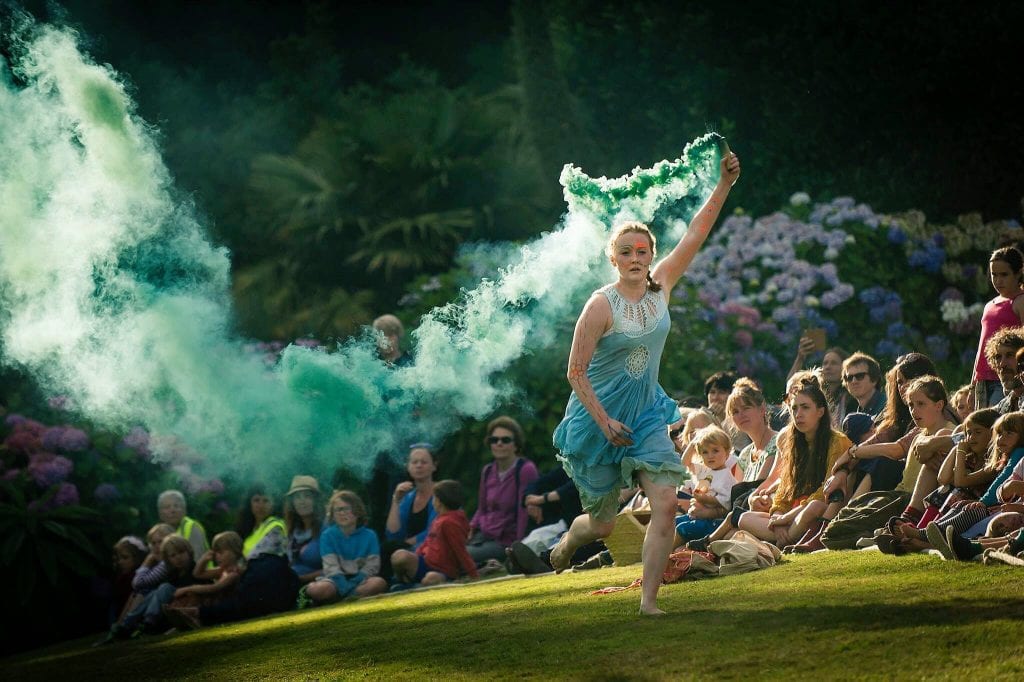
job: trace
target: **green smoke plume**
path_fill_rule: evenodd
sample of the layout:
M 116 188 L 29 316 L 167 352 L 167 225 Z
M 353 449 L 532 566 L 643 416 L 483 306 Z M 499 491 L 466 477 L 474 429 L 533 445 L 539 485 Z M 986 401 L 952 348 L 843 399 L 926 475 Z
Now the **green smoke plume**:
M 617 180 L 591 179 L 568 165 L 562 175 L 569 211 L 558 228 L 521 248 L 515 261 L 450 304 L 425 315 L 414 333 L 417 351 L 414 365 L 392 371 L 379 360 L 370 334 L 326 352 L 291 346 L 271 371 L 232 332 L 229 253 L 208 243 L 193 206 L 176 192 L 148 125 L 141 121 L 115 72 L 84 57 L 72 31 L 27 22 L 6 28 L 13 58 L 0 66 L 0 295 L 3 361 L 27 369 L 47 392 L 68 395 L 80 413 L 104 427 L 124 429 L 141 424 L 154 435 L 151 447 L 157 456 L 180 456 L 183 449 L 197 451 L 213 473 L 256 474 L 273 481 L 300 472 L 324 475 L 342 463 L 366 473 L 377 451 L 400 451 L 406 442 L 443 436 L 463 418 L 484 418 L 511 388 L 499 376 L 518 356 L 553 344 L 553 323 L 574 315 L 582 297 L 612 274 L 602 250 L 612 224 L 627 217 L 647 221 L 666 203 L 696 207 L 717 180 L 719 152 L 714 134 L 691 143 L 681 158 Z

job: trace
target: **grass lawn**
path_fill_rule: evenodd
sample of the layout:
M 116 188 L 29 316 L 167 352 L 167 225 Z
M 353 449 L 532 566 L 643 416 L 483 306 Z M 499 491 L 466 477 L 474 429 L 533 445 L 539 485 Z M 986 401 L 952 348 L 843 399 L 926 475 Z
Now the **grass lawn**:
M 438 680 L 488 678 L 616 679 L 625 678 L 787 679 L 932 678 L 1024 679 L 1024 571 L 1008 567 L 946 562 L 928 556 L 891 557 L 872 552 L 834 552 L 796 558 L 772 569 L 738 576 L 663 586 L 661 604 L 671 614 L 661 618 L 636 617 L 639 591 L 592 597 L 588 591 L 610 585 L 625 585 L 639 575 L 639 566 L 521 579 L 409 593 L 316 609 L 177 635 L 154 637 L 91 650 L 87 641 L 74 642 L 6 660 L 1 669 L 3 679 L 60 680 L 110 679 L 125 682 L 169 678 L 252 679 L 319 679 L 350 678 Z

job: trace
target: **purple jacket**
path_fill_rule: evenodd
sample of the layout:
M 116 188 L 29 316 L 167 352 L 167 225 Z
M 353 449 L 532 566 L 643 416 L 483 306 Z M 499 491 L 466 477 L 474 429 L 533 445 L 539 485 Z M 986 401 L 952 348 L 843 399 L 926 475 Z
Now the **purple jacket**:
M 492 461 L 482 469 L 479 487 L 478 508 L 470 523 L 472 530 L 479 530 L 493 538 L 506 547 L 525 536 L 528 517 L 522 502 L 527 486 L 539 477 L 536 465 L 529 459 L 517 458 L 512 468 L 508 470 L 503 478 L 499 477 L 496 464 Z

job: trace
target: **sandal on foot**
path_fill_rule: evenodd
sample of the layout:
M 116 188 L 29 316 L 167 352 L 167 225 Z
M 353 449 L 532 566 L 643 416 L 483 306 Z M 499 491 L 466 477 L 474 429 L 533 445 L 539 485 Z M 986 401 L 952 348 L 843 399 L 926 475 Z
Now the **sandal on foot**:
M 897 530 L 896 531 L 898 525 L 904 523 L 910 523 L 909 519 L 902 516 L 893 516 L 888 519 L 884 527 L 884 532 L 898 537 Z
M 882 553 L 893 555 L 904 555 L 906 550 L 896 537 L 887 533 L 883 533 L 875 537 L 876 544 Z

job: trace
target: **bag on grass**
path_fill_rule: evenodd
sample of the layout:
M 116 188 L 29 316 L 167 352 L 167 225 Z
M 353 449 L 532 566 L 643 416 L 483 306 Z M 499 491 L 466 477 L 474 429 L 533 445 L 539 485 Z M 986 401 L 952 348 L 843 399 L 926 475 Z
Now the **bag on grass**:
M 851 499 L 848 503 L 825 528 L 821 537 L 822 543 L 830 550 L 855 549 L 858 539 L 871 537 L 875 529 L 882 527 L 891 517 L 900 515 L 906 507 L 911 497 L 910 493 L 890 490 L 869 492 Z

